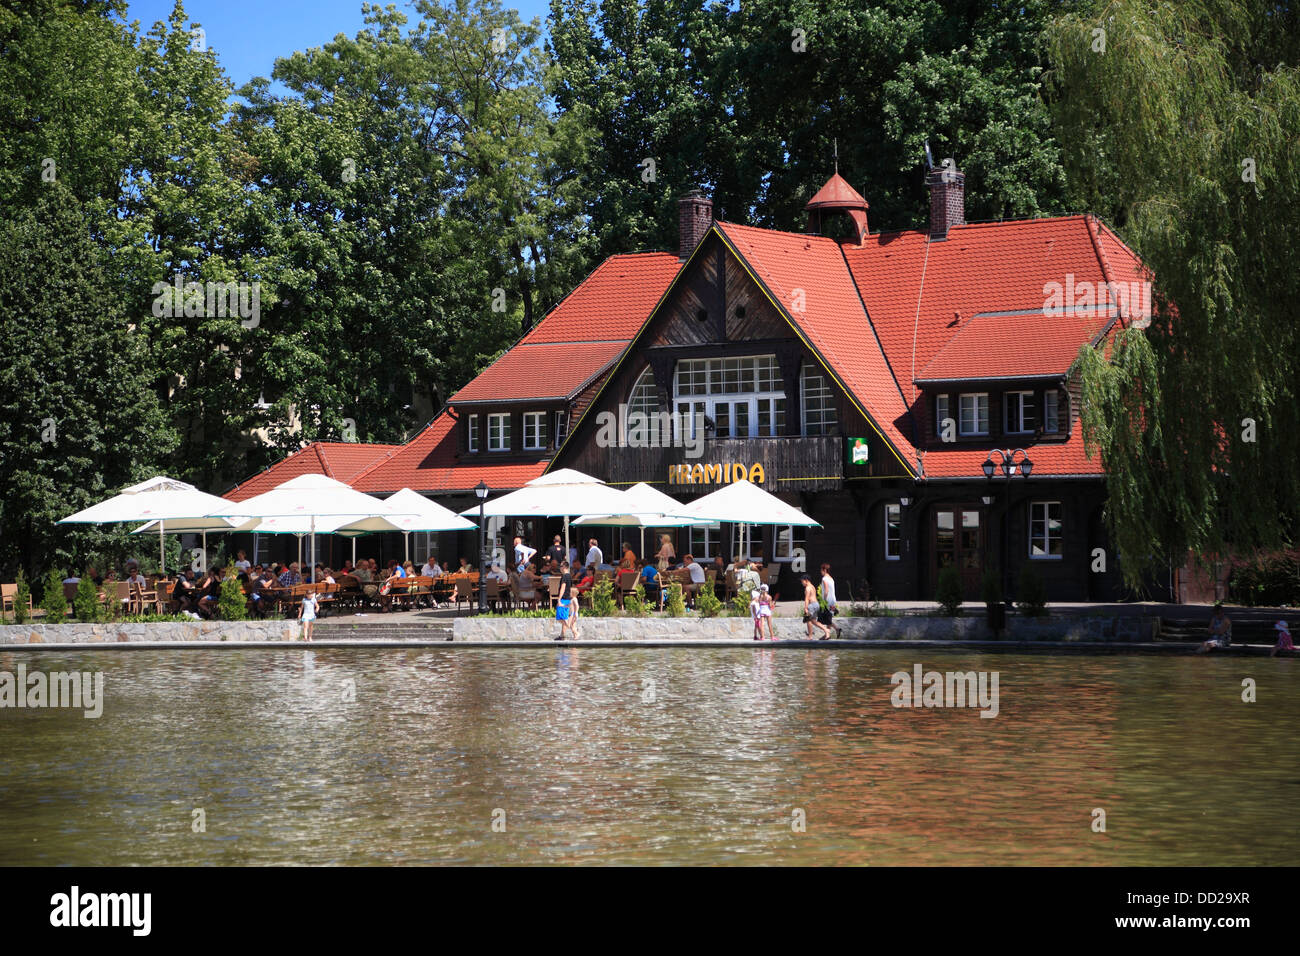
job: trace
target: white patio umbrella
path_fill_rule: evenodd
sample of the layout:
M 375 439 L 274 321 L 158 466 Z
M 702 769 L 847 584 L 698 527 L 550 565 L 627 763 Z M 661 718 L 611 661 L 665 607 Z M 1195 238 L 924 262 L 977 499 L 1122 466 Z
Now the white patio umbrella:
M 390 517 L 378 518 L 346 525 L 337 529 L 337 533 L 352 534 L 375 530 L 401 530 L 404 536 L 405 560 L 409 560 L 409 534 L 416 531 L 425 532 L 475 530 L 477 525 L 409 488 L 403 488 L 384 500 L 387 505 L 404 513 Z M 376 521 L 382 521 L 387 527 L 381 529 L 370 526 Z
M 623 491 L 626 512 L 606 515 L 594 514 L 585 514 L 573 521 L 573 525 L 595 526 L 634 527 L 639 529 L 641 537 L 641 550 L 644 554 L 644 530 L 648 527 L 682 527 L 710 523 L 712 519 L 685 517 L 679 514 L 685 505 L 642 481 Z
M 774 495 L 743 478 L 682 507 L 679 513 L 686 516 L 713 521 L 723 521 L 742 524 L 741 549 L 744 554 L 744 528 L 745 524 L 789 525 L 809 527 L 821 527 L 820 523 L 812 519 L 800 510 L 782 501 Z
M 318 474 L 308 474 L 295 477 L 269 491 L 240 502 L 224 502 L 224 508 L 214 510 L 209 514 L 245 520 L 238 530 L 280 533 L 307 533 L 312 535 L 311 564 L 315 564 L 315 534 L 332 532 L 345 524 L 353 525 L 372 518 L 390 519 L 405 513 L 380 499 L 364 494 L 337 480 Z M 255 523 L 250 519 L 262 519 Z
M 521 517 L 530 516 L 563 517 L 566 554 L 569 546 L 569 522 L 571 517 L 592 513 L 618 514 L 627 511 L 627 502 L 623 492 L 598 479 L 572 469 L 561 469 L 532 480 L 521 489 L 485 502 L 484 516 L 506 516 Z M 460 515 L 472 515 L 478 513 L 478 506 L 461 511 Z
M 165 574 L 165 551 L 163 540 L 168 520 L 209 518 L 217 513 L 217 509 L 232 504 L 225 499 L 202 492 L 192 485 L 166 476 L 156 476 L 148 480 L 124 489 L 120 494 L 60 520 L 58 523 L 86 523 L 105 524 L 142 521 L 157 521 L 160 549 L 160 568 Z M 193 521 L 186 520 L 186 524 L 193 528 Z

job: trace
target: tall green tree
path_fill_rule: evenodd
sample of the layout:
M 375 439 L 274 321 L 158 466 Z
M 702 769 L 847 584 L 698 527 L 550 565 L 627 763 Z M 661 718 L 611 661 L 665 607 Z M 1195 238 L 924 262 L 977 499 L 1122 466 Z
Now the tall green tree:
M 600 253 L 676 246 L 676 196 L 696 185 L 712 193 L 717 217 L 787 229 L 804 228 L 804 204 L 831 174 L 837 150 L 840 172 L 869 199 L 873 230 L 921 226 L 929 215 L 922 173 L 925 140 L 937 159 L 951 155 L 968 176 L 968 216 L 975 220 L 1061 212 L 1065 180 L 1040 87 L 1043 56 L 1036 40 L 1054 5 L 1042 0 L 1003 7 L 974 3 L 886 2 L 867 9 L 848 0 L 748 0 L 737 7 L 697 0 L 553 0 L 551 44 L 556 61 L 556 102 L 561 111 L 581 111 L 594 130 L 594 158 L 588 169 L 588 203 Z M 656 162 L 656 181 L 645 183 L 645 159 Z
M 1149 329 L 1123 332 L 1111 352 L 1083 354 L 1084 420 L 1090 450 L 1103 456 L 1109 482 L 1108 522 L 1131 584 L 1169 560 L 1180 565 L 1187 550 L 1217 552 L 1294 543 L 1300 509 L 1300 342 L 1292 307 L 1300 293 L 1300 252 L 1295 239 L 1300 203 L 1300 34 L 1296 7 L 1244 0 L 1203 0 L 1155 5 L 1117 0 L 1058 17 L 1044 36 L 1051 58 L 1052 105 L 1071 185 L 1079 202 L 1109 218 L 1154 273 L 1155 311 Z
M 61 518 L 152 474 L 176 444 L 151 382 L 149 348 L 123 308 L 102 248 L 92 239 L 89 221 L 68 189 L 54 183 L 28 207 L 17 209 L 0 221 L 0 314 L 5 316 L 5 333 L 0 358 L 0 576 L 9 580 L 20 565 L 33 580 L 49 567 L 80 567 L 89 554 L 121 538 L 117 530 L 55 524 Z

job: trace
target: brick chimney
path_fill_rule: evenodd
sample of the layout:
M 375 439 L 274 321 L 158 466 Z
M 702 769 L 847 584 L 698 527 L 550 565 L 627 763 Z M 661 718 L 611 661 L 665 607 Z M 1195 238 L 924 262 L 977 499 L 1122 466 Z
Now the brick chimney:
M 710 228 L 713 221 L 713 202 L 699 189 L 693 189 L 678 200 L 679 218 L 679 258 L 684 260 L 688 258 Z
M 942 165 L 933 167 L 927 175 L 926 183 L 930 190 L 930 239 L 944 239 L 951 227 L 965 224 L 964 205 L 965 174 L 958 170 L 951 159 L 946 159 Z

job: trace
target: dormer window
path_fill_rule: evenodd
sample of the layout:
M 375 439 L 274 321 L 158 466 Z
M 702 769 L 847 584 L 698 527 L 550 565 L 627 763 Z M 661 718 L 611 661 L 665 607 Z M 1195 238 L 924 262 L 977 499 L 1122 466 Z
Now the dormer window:
M 524 450 L 544 450 L 547 446 L 548 437 L 547 430 L 547 412 L 527 412 L 523 416 Z
M 1033 392 L 1029 391 L 1006 392 L 1005 399 L 1004 431 L 1009 434 L 1031 434 L 1037 427 L 1036 411 Z
M 1059 433 L 1059 394 L 1057 389 L 1051 389 L 1046 391 L 1044 395 L 1043 428 L 1044 433 L 1055 434 Z
M 470 452 L 479 452 L 479 415 L 470 415 L 467 420 L 467 450 Z
M 966 393 L 959 396 L 959 431 L 962 436 L 983 436 L 988 434 L 989 428 L 989 393 Z
M 511 437 L 510 416 L 506 413 L 488 415 L 488 452 L 505 452 L 510 450 L 511 444 Z

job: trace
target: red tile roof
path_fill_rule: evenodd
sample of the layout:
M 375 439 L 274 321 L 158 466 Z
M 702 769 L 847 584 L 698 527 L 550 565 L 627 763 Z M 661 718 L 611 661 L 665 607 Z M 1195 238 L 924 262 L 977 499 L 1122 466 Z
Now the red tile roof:
M 671 253 L 618 254 L 605 260 L 516 345 L 450 398 L 451 403 L 569 399 L 609 366 L 635 334 L 675 276 L 682 263 Z
M 1089 459 L 1085 453 L 1081 427 L 1076 421 L 1074 431 L 1066 441 L 1029 442 L 1016 440 L 1011 436 L 993 443 L 974 445 L 947 445 L 940 450 L 934 448 L 922 454 L 925 477 L 930 478 L 984 478 L 982 466 L 992 448 L 1024 448 L 1034 466 L 1031 476 L 1040 478 L 1048 476 L 1058 477 L 1075 476 L 1094 477 L 1104 474 L 1100 458 Z
M 912 428 L 904 398 L 867 316 L 839 245 L 833 239 L 718 222 L 715 226 L 782 307 L 814 350 L 822 355 L 870 419 L 875 421 L 886 439 L 896 448 L 903 466 L 912 468 Z
M 401 446 L 391 444 L 331 442 L 314 442 L 295 452 L 263 471 L 254 475 L 230 489 L 222 496 L 234 501 L 242 501 L 272 489 L 292 478 L 305 474 L 321 474 L 349 484 L 367 468 Z
M 483 481 L 495 490 L 516 489 L 542 474 L 548 462 L 514 463 L 458 463 L 457 421 L 445 410 L 406 445 L 398 447 L 375 462 L 364 472 L 349 482 L 355 489 L 368 493 L 391 493 L 406 487 L 422 493 L 444 493 L 470 490 Z
M 1085 216 L 1066 217 L 953 226 L 944 241 L 931 241 L 924 230 L 870 235 L 862 246 L 843 245 L 844 253 L 886 354 L 910 399 L 912 391 L 907 386 L 947 344 L 966 319 L 980 313 L 1042 310 L 1048 297 L 1045 287 L 1054 282 L 1064 285 L 1072 274 L 1075 283 L 1106 281 Z M 1116 240 L 1117 251 L 1133 255 Z
M 986 380 L 1005 378 L 1063 376 L 1075 359 L 1082 344 L 1093 340 L 1114 314 L 1114 308 L 1075 311 L 1061 315 L 1045 315 L 1043 310 L 1027 313 L 974 315 L 969 319 L 916 377 L 917 383 L 954 381 L 963 379 Z
M 611 342 L 568 342 L 540 343 L 522 342 L 507 352 L 452 397 L 452 404 L 472 402 L 497 402 L 527 400 L 569 399 L 610 364 L 626 346 L 626 339 Z

